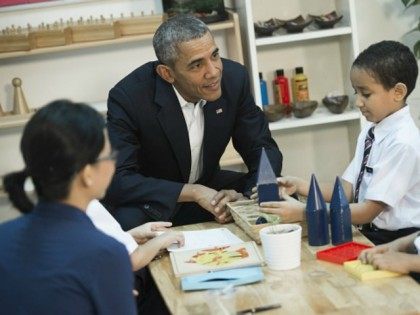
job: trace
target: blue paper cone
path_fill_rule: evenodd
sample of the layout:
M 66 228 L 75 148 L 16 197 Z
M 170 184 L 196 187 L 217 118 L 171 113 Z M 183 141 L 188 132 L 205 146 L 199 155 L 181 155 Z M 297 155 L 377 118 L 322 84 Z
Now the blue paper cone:
M 314 174 L 312 174 L 306 209 L 306 215 L 308 230 L 308 239 L 309 245 L 314 246 L 319 246 L 324 245 L 329 243 L 329 236 L 328 217 L 327 208 L 325 202 Z
M 336 177 L 333 193 L 330 206 L 331 233 L 332 244 L 336 245 L 352 241 L 351 211 L 350 210 L 348 201 L 345 195 L 344 190 L 341 184 L 339 177 Z

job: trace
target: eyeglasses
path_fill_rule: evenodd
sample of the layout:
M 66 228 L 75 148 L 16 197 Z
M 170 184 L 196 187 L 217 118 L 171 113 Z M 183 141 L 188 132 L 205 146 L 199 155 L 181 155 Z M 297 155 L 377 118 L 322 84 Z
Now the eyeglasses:
M 95 160 L 95 164 L 96 163 L 103 161 L 116 161 L 118 156 L 118 150 L 115 150 L 113 148 L 109 155 L 101 157 L 99 157 Z

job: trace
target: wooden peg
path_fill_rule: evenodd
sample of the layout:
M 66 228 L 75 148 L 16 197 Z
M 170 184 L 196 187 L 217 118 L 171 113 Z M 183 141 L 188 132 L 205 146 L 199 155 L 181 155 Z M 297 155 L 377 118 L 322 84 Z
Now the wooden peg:
M 15 78 L 12 80 L 12 84 L 14 87 L 14 104 L 12 113 L 15 114 L 24 114 L 29 113 L 29 108 L 28 106 L 22 90 L 22 80 L 19 78 Z

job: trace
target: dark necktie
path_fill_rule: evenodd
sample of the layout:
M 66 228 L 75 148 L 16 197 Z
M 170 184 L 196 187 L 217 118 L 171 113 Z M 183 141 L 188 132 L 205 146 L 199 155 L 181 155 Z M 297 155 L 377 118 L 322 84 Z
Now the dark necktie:
M 360 186 L 363 177 L 367 162 L 368 161 L 372 145 L 374 141 L 374 130 L 375 126 L 372 126 L 368 131 L 368 132 L 365 139 L 364 152 L 362 163 L 358 178 L 356 183 L 354 197 L 354 202 L 358 203 Z

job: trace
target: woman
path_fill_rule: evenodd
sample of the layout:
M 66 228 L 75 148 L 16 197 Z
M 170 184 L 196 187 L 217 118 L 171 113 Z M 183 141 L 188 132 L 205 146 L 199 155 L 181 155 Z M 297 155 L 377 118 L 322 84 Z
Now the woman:
M 63 100 L 51 103 L 38 111 L 27 124 L 24 130 L 21 142 L 21 150 L 25 165 L 24 171 L 7 175 L 4 180 L 4 187 L 14 205 L 22 212 L 28 214 L 0 226 L 0 308 L 3 314 L 136 314 L 133 293 L 133 278 L 130 261 L 126 250 L 122 244 L 97 230 L 85 212 L 91 200 L 103 197 L 115 170 L 115 152 L 111 150 L 103 119 L 97 112 L 86 105 Z M 32 178 L 39 201 L 35 207 L 24 193 L 23 185 L 27 177 Z

